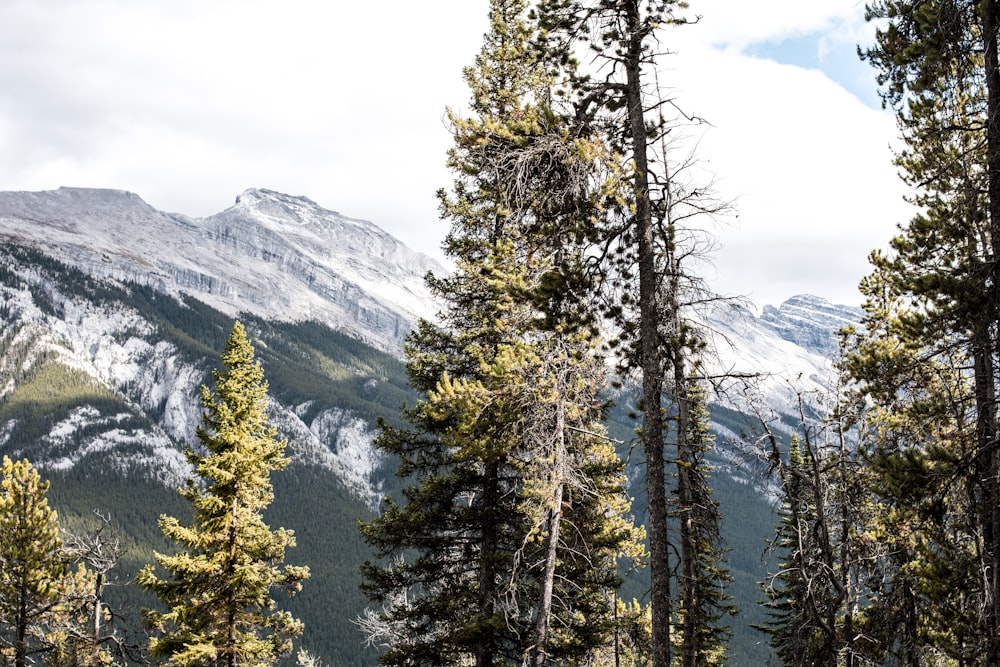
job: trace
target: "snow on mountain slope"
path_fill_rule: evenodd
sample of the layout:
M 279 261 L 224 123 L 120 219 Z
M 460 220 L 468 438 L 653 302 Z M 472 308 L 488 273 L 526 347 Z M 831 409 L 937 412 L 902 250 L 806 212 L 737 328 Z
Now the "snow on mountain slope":
M 423 282 L 428 270 L 441 275 L 445 270 L 432 259 L 412 251 L 370 222 L 351 219 L 323 208 L 308 199 L 254 188 L 239 194 L 233 207 L 201 220 L 155 210 L 135 194 L 114 190 L 62 188 L 43 192 L 0 192 L 0 236 L 32 245 L 92 275 L 147 284 L 169 293 L 186 292 L 231 315 L 246 311 L 277 320 L 316 320 L 398 354 L 404 337 L 419 317 L 432 318 L 439 308 Z M 745 310 L 718 310 L 710 315 L 719 362 L 712 370 L 768 373 L 767 385 L 787 402 L 788 382 L 803 380 L 814 390 L 829 376 L 829 358 L 836 350 L 835 330 L 860 318 L 858 309 L 834 305 L 818 297 L 799 295 L 776 307 L 766 305 L 760 318 Z
M 202 220 L 158 211 L 136 195 L 123 191 L 62 188 L 45 192 L 0 192 L 0 238 L 36 248 L 95 277 L 134 282 L 173 294 L 186 292 L 234 317 L 239 311 L 281 321 L 316 320 L 398 355 L 405 335 L 419 317 L 433 318 L 438 308 L 422 279 L 429 270 L 441 275 L 443 268 L 426 256 L 414 253 L 373 224 L 325 210 L 308 199 L 255 188 L 241 193 L 233 207 Z M 158 454 L 166 476 L 183 468 L 177 443 L 190 441 L 200 410 L 190 399 L 204 370 L 185 365 L 167 343 L 155 343 L 134 313 L 106 310 L 85 301 L 64 298 L 60 318 L 39 312 L 23 291 L 7 289 L 2 300 L 31 314 L 33 333 L 65 352 L 65 363 L 80 368 L 115 392 L 125 393 L 144 410 L 163 406 L 158 424 L 164 443 Z M 777 412 L 796 414 L 799 393 L 818 398 L 828 392 L 836 343 L 834 331 L 861 318 L 859 311 L 802 294 L 776 307 L 766 306 L 761 317 L 742 309 L 720 309 L 710 314 L 705 328 L 711 332 L 708 374 L 731 372 L 748 379 L 729 381 L 723 401 L 741 409 L 750 395 Z M 302 420 L 309 410 L 292 404 L 279 409 L 282 430 L 294 435 L 300 457 L 332 469 L 363 498 L 377 497 L 370 480 L 380 461 L 371 446 L 372 428 L 347 412 L 331 411 Z M 86 421 L 80 412 L 51 433 L 53 439 Z M 52 465 L 70 465 L 71 459 L 52 458 Z M 111 432 L 114 415 L 102 415 Z M 92 447 L 112 446 L 110 436 Z
M 19 254 L 0 248 L 3 278 L 0 282 L 0 451 L 11 456 L 29 456 L 40 469 L 67 470 L 90 461 L 173 488 L 180 486 L 191 470 L 182 448 L 198 441 L 195 432 L 201 421 L 199 388 L 218 361 L 182 350 L 159 334 L 163 323 L 153 323 L 128 304 L 128 290 L 106 287 L 98 299 L 66 286 L 73 281 L 51 266 L 32 263 Z M 289 442 L 289 451 L 295 464 L 329 470 L 357 497 L 373 508 L 381 497 L 381 479 L 375 473 L 383 458 L 373 449 L 374 425 L 339 407 L 305 409 L 303 405 L 285 404 L 271 396 L 269 416 Z M 65 391 L 83 399 L 65 399 Z
M 732 374 L 735 378 L 722 384 L 729 390 L 723 398 L 738 410 L 757 395 L 771 409 L 789 415 L 798 414 L 798 396 L 803 395 L 809 403 L 816 405 L 830 395 L 833 372 L 833 361 L 837 348 L 836 331 L 861 320 L 861 309 L 831 304 L 823 298 L 800 294 L 789 299 L 778 307 L 766 305 L 760 318 L 743 308 L 718 309 L 712 313 L 704 328 L 709 331 L 710 351 L 707 361 L 707 372 L 713 375 Z
M 764 307 L 759 321 L 784 339 L 808 350 L 826 356 L 832 356 L 836 354 L 838 346 L 836 332 L 848 326 L 859 322 L 863 312 L 859 308 L 833 304 L 822 298 L 810 295 L 798 295 L 790 298 L 776 308 L 770 304 Z
M 245 310 L 267 318 L 290 321 L 316 320 L 397 354 L 405 336 L 419 316 L 433 316 L 437 308 L 423 281 L 427 272 L 443 273 L 442 267 L 429 257 L 411 251 L 375 225 L 323 209 L 309 199 L 254 188 L 239 195 L 234 206 L 216 215 L 200 219 L 158 211 L 133 193 L 115 190 L 61 188 L 42 192 L 0 192 L 0 237 L 35 247 L 94 276 L 136 282 L 170 293 L 186 292 L 232 316 Z

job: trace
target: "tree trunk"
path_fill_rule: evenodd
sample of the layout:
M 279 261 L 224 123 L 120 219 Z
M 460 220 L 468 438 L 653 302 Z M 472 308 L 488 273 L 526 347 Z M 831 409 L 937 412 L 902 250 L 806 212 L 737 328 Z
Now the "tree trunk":
M 28 593 L 28 579 L 26 570 L 22 570 L 20 574 L 20 581 L 18 605 L 15 633 L 15 667 L 25 667 L 26 663 L 27 647 L 28 611 L 27 605 Z
M 990 315 L 995 321 L 1000 311 L 1000 74 L 998 58 L 998 0 L 982 0 L 982 11 L 987 101 L 987 142 L 988 208 L 992 250 L 993 295 Z M 987 660 L 988 664 L 1000 664 L 1000 478 L 1000 454 L 997 447 L 995 423 L 980 432 L 989 440 L 983 443 L 988 461 L 986 506 L 990 508 L 984 533 L 985 551 L 990 572 L 987 579 L 989 604 L 987 610 L 988 651 Z
M 670 636 L 671 604 L 669 559 L 662 406 L 661 399 L 664 374 L 658 329 L 657 282 L 655 259 L 654 230 L 649 186 L 647 138 L 641 85 L 642 37 L 639 0 L 626 0 L 625 13 L 629 41 L 625 59 L 626 81 L 626 99 L 635 171 L 634 188 L 636 212 L 634 221 L 638 242 L 640 334 L 643 398 L 642 438 L 646 460 L 646 482 L 649 522 L 651 596 L 652 667 L 670 667 L 671 645 Z
M 546 661 L 554 585 L 560 528 L 562 514 L 561 509 L 564 491 L 564 485 L 560 480 L 556 485 L 556 489 L 552 500 L 553 506 L 548 509 L 549 533 L 547 538 L 545 568 L 543 575 L 542 588 L 537 612 L 536 627 L 536 639 L 533 651 L 532 664 L 536 667 L 543 667 Z
M 685 611 L 682 629 L 682 667 L 698 667 L 699 647 L 698 628 L 702 621 L 700 593 L 698 589 L 698 548 L 693 523 L 692 475 L 694 471 L 695 460 L 689 439 L 689 409 L 684 366 L 680 342 L 676 343 L 673 350 L 674 389 L 677 406 L 677 487 L 681 568 L 682 576 L 680 581 L 682 604 Z M 677 329 L 680 323 L 675 310 L 674 325 Z
M 498 544 L 498 538 L 494 522 L 485 522 L 482 536 L 479 569 L 479 587 L 478 614 L 482 623 L 490 624 L 495 611 L 496 585 L 496 569 L 494 561 Z M 490 460 L 485 466 L 482 506 L 486 512 L 491 512 L 498 506 L 499 496 L 498 482 L 499 474 L 499 463 Z M 477 645 L 475 651 L 475 667 L 494 667 L 494 647 L 493 630 L 486 630 Z
M 641 85 L 642 37 L 639 0 L 628 0 L 624 3 L 628 46 L 625 61 L 626 79 L 625 92 L 634 166 L 634 190 L 636 210 L 634 222 L 638 242 L 640 339 L 643 394 L 642 438 L 646 460 L 646 484 L 649 518 L 652 631 L 652 667 L 670 667 L 671 644 L 670 639 L 671 604 L 665 471 L 661 398 L 664 372 L 659 338 L 655 259 L 654 232 L 649 186 L 647 138 Z
M 552 471 L 555 487 L 548 513 L 549 530 L 546 547 L 546 558 L 536 622 L 536 636 L 532 664 L 536 667 L 543 667 L 546 660 L 558 549 L 562 516 L 562 508 L 565 484 L 564 466 L 565 454 L 565 408 L 561 395 L 556 400 L 555 451 Z

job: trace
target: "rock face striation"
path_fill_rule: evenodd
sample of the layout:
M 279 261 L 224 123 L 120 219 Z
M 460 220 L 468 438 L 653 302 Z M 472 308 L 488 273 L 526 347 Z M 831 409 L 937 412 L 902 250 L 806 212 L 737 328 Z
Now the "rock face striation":
M 0 192 L 0 240 L 44 253 L 90 277 L 123 286 L 140 285 L 171 296 L 189 295 L 229 316 L 248 313 L 263 320 L 290 322 L 316 321 L 399 357 L 405 337 L 419 318 L 433 318 L 439 308 L 423 281 L 428 271 L 443 276 L 445 269 L 428 256 L 416 253 L 373 224 L 326 210 L 307 198 L 254 188 L 241 193 L 232 207 L 203 219 L 159 211 L 132 193 L 116 190 L 64 188 L 43 192 Z M 205 369 L 187 367 L 167 343 L 156 338 L 152 325 L 135 313 L 62 293 L 57 285 L 39 286 L 31 294 L 11 283 L 4 288 L 8 333 L 17 330 L 52 349 L 72 351 L 70 363 L 147 413 L 154 408 L 161 446 L 152 458 L 176 473 L 185 465 L 179 456 L 164 454 L 191 436 L 197 421 L 197 406 L 186 406 Z M 816 296 L 798 295 L 776 306 L 766 305 L 760 318 L 742 307 L 718 308 L 702 315 L 709 348 L 703 370 L 727 391 L 719 398 L 739 410 L 753 399 L 782 414 L 796 414 L 800 395 L 818 396 L 829 390 L 837 330 L 860 319 L 860 309 L 836 305 Z M 288 428 L 310 443 L 311 457 L 336 470 L 369 500 L 375 497 L 370 476 L 378 465 L 369 448 L 373 425 L 360 423 L 349 411 L 336 411 L 302 424 L 294 424 L 302 406 L 288 405 Z M 61 303 L 59 313 L 49 312 L 31 300 L 45 294 Z M 15 283 L 31 280 L 32 269 L 22 263 Z M 63 426 L 87 421 L 83 412 Z M 58 465 L 71 467 L 74 458 L 67 455 Z M 12 385 L 15 376 L 0 374 L 2 380 Z M 35 280 L 44 282 L 43 272 L 35 270 Z M 0 401 L 9 389 L 0 388 Z
M 837 331 L 860 321 L 862 312 L 859 308 L 833 304 L 819 297 L 808 295 L 797 295 L 785 301 L 777 308 L 771 305 L 764 306 L 760 321 L 783 339 L 815 353 L 829 357 L 836 354 L 838 347 Z
M 235 206 L 203 219 L 158 211 L 133 193 L 117 190 L 61 188 L 42 192 L 0 192 L 0 238 L 29 245 L 92 276 L 147 285 L 170 294 L 187 293 L 228 314 L 251 312 L 266 318 L 291 321 L 316 320 L 382 349 L 399 353 L 404 338 L 420 316 L 433 316 L 437 308 L 423 280 L 428 271 L 441 274 L 445 271 L 433 258 L 414 252 L 370 222 L 352 219 L 321 207 L 309 199 L 253 188 L 237 196 Z

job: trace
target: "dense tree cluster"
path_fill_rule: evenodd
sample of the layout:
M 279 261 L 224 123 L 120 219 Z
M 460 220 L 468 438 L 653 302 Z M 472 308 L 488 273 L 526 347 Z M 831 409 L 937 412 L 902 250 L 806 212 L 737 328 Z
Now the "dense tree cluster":
M 308 575 L 308 568 L 283 564 L 285 548 L 295 546 L 291 530 L 267 528 L 261 513 L 273 499 L 270 474 L 287 466 L 284 445 L 266 419 L 267 385 L 242 324 L 235 323 L 222 358 L 226 371 L 215 371 L 216 392 L 202 386 L 203 426 L 197 431 L 201 447 L 186 450 L 195 474 L 181 492 L 194 508 L 194 523 L 187 527 L 174 517 L 160 517 L 164 537 L 182 547 L 177 555 L 156 555 L 157 565 L 170 575 L 161 579 L 152 564 L 139 573 L 137 584 L 152 591 L 166 608 L 145 610 L 150 633 L 148 642 L 127 643 L 123 629 L 107 622 L 114 618 L 104 598 L 104 587 L 121 554 L 121 543 L 106 530 L 111 520 L 104 515 L 100 529 L 76 536 L 63 533 L 45 495 L 49 486 L 28 460 L 3 459 L 0 493 L 0 657 L 5 665 L 92 666 L 157 659 L 168 665 L 215 666 L 268 665 L 292 651 L 291 639 L 301 634 L 302 625 L 287 612 L 278 610 L 270 590 L 283 589 L 293 594 Z M 299 660 L 308 664 L 312 658 L 302 653 Z
M 884 104 L 895 112 L 903 143 L 895 158 L 918 212 L 891 242 L 889 250 L 871 253 L 872 272 L 861 284 L 865 315 L 860 327 L 845 332 L 841 370 L 845 386 L 832 426 L 838 438 L 797 440 L 782 468 L 783 516 L 775 542 L 782 554 L 781 570 L 764 585 L 773 618 L 768 628 L 783 663 L 791 665 L 1000 665 L 1000 451 L 997 428 L 1000 286 L 997 273 L 1000 240 L 1000 73 L 997 54 L 1000 5 L 993 0 L 881 0 L 867 5 L 867 18 L 877 25 L 875 45 L 860 52 L 877 70 Z M 856 440 L 850 448 L 839 445 L 847 428 Z
M 717 301 L 691 267 L 704 245 L 697 222 L 727 209 L 688 174 L 692 161 L 676 138 L 689 120 L 660 89 L 657 66 L 667 30 L 688 23 L 681 0 L 490 0 L 490 26 L 478 58 L 464 73 L 471 95 L 468 112 L 447 114 L 455 144 L 447 157 L 455 182 L 439 194 L 442 215 L 452 226 L 443 246 L 456 270 L 427 279 L 443 310 L 411 333 L 405 352 L 409 381 L 420 397 L 404 410 L 405 423 L 382 419 L 376 444 L 399 463 L 400 494 L 385 497 L 379 515 L 359 525 L 372 554 L 360 569 L 371 605 L 357 621 L 385 665 L 564 665 L 678 667 L 727 664 L 732 605 L 719 507 L 711 485 L 710 379 L 704 375 L 707 336 L 698 306 Z M 903 142 L 895 158 L 918 212 L 883 251 L 872 252 L 861 326 L 843 331 L 832 402 L 822 415 L 803 397 L 793 431 L 762 418 L 761 454 L 779 502 L 771 548 L 775 568 L 760 584 L 766 637 L 780 664 L 831 667 L 1000 665 L 1000 434 L 997 422 L 1000 351 L 1000 0 L 877 0 L 866 6 L 877 40 L 860 54 L 876 68 L 884 104 L 895 112 Z M 192 505 L 192 522 L 164 515 L 159 528 L 179 552 L 157 555 L 136 579 L 162 606 L 146 611 L 145 656 L 174 666 L 270 665 L 289 655 L 302 626 L 271 594 L 297 592 L 309 569 L 283 564 L 293 532 L 267 527 L 262 514 L 274 499 L 270 475 L 288 465 L 284 444 L 266 418 L 267 384 L 242 325 L 234 325 L 213 390 L 202 387 L 203 423 L 186 455 L 194 474 L 180 494 Z M 4 665 L 98 665 L 137 658 L 115 627 L 102 590 L 119 550 L 104 534 L 65 536 L 46 500 L 47 485 L 29 462 L 4 458 L 0 483 L 0 658 Z M 641 447 L 648 521 L 636 526 L 623 462 L 606 428 L 609 387 L 635 387 L 636 431 Z M 648 602 L 618 596 L 625 569 L 649 565 Z
M 568 358 L 593 358 L 588 365 L 566 367 L 556 349 L 573 332 L 602 337 L 622 374 L 640 381 L 651 584 L 648 609 L 606 606 L 638 641 L 615 655 L 658 667 L 724 662 L 727 571 L 703 455 L 712 444 L 703 421 L 704 392 L 698 380 L 705 340 L 691 313 L 693 304 L 713 299 L 687 265 L 698 245 L 690 234 L 691 216 L 719 213 L 725 208 L 686 181 L 673 139 L 678 120 L 666 117 L 656 69 L 666 28 L 685 24 L 683 2 L 544 0 L 535 4 L 497 0 L 491 4 L 492 28 L 480 57 L 466 75 L 473 93 L 473 118 L 451 117 L 456 141 L 450 164 L 460 177 L 441 210 L 454 223 L 446 248 L 459 267 L 454 277 L 434 283 L 447 306 L 438 325 L 426 325 L 410 340 L 410 372 L 426 398 L 409 412 L 413 430 L 385 430 L 381 444 L 404 459 L 401 475 L 412 483 L 403 502 L 363 529 L 385 560 L 365 566 L 371 596 L 387 606 L 370 618 L 373 637 L 387 648 L 384 664 L 425 664 L 422 646 L 449 647 L 436 664 L 544 664 L 551 651 L 547 629 L 557 622 L 546 583 L 554 563 L 559 573 L 563 480 L 539 498 L 531 494 L 540 476 L 581 479 L 567 448 L 532 450 L 540 434 L 565 434 L 562 406 L 592 405 L 601 393 L 532 393 L 575 375 L 600 388 L 606 364 L 582 348 Z M 873 252 L 862 327 L 845 332 L 834 408 L 820 418 L 805 404 L 791 444 L 772 431 L 762 441 L 782 502 L 773 548 L 780 568 L 761 584 L 770 620 L 762 625 L 781 662 L 791 665 L 1000 664 L 1000 458 L 996 418 L 1000 304 L 1000 72 L 997 51 L 999 4 L 994 0 L 884 0 L 867 5 L 867 18 L 878 25 L 875 44 L 860 54 L 877 68 L 884 102 L 896 112 L 904 144 L 896 161 L 920 211 L 884 252 Z M 445 598 L 448 584 L 468 589 L 469 624 L 427 623 L 431 601 Z M 501 521 L 416 524 L 433 510 L 454 520 L 458 505 L 476 517 L 502 500 L 510 504 Z M 537 570 L 519 568 L 520 544 L 538 529 L 549 549 L 533 559 Z M 582 646 L 574 660 L 606 660 L 605 646 Z M 596 435 L 599 411 L 572 428 Z M 517 461 L 545 461 L 526 468 Z
M 382 664 L 611 664 L 622 658 L 607 651 L 626 621 L 636 628 L 645 612 L 627 612 L 616 599 L 618 560 L 638 555 L 635 530 L 630 524 L 621 464 L 601 428 L 610 365 L 600 352 L 613 349 L 621 374 L 640 380 L 652 571 L 649 643 L 631 649 L 637 664 L 670 665 L 673 644 L 684 665 L 720 663 L 725 655 L 728 575 L 718 532 L 720 517 L 709 486 L 704 452 L 711 447 L 698 371 L 702 341 L 687 309 L 703 288 L 687 268 L 689 220 L 724 208 L 679 177 L 687 162 L 667 153 L 670 122 L 658 109 L 652 65 L 658 28 L 674 22 L 681 3 L 544 2 L 533 8 L 524 0 L 494 0 L 482 53 L 465 73 L 472 95 L 470 118 L 450 114 L 455 142 L 448 163 L 458 177 L 451 192 L 441 192 L 442 215 L 453 223 L 444 248 L 457 270 L 430 283 L 445 305 L 436 323 L 425 322 L 410 338 L 407 353 L 410 376 L 424 398 L 407 412 L 410 428 L 383 427 L 378 445 L 403 461 L 398 474 L 408 483 L 401 502 L 387 498 L 381 516 L 361 528 L 379 558 L 364 565 L 365 589 L 377 606 L 363 621 L 372 642 L 384 648 Z M 591 48 L 607 63 L 601 81 L 583 74 L 574 53 Z M 668 490 L 668 462 L 677 478 L 675 498 Z M 668 525 L 677 525 L 676 540 L 667 535 Z

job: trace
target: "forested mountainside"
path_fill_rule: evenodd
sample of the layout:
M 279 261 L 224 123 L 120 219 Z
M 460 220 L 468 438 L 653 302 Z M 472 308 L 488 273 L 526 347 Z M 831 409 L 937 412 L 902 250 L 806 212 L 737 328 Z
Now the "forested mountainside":
M 2 334 L 0 338 L 0 452 L 13 458 L 28 457 L 52 483 L 50 495 L 67 529 L 93 527 L 92 509 L 107 513 L 128 546 L 116 577 L 126 580 L 151 559 L 152 548 L 166 549 L 155 522 L 162 513 L 183 517 L 190 511 L 176 490 L 191 473 L 181 451 L 193 442 L 200 415 L 198 386 L 209 381 L 233 318 L 189 297 L 175 298 L 142 285 L 99 281 L 32 250 L 9 245 L 2 248 Z M 364 604 L 357 587 L 357 568 L 364 552 L 354 525 L 359 518 L 370 517 L 392 472 L 371 449 L 372 427 L 378 415 L 392 416 L 409 397 L 404 371 L 396 358 L 317 323 L 270 322 L 247 313 L 240 317 L 254 337 L 270 386 L 270 420 L 288 440 L 292 466 L 275 477 L 276 498 L 267 520 L 296 531 L 299 546 L 289 553 L 290 562 L 308 563 L 314 574 L 304 592 L 287 603 L 307 624 L 303 645 L 336 664 L 370 664 L 352 620 Z M 141 598 L 129 587 L 119 590 L 134 621 Z
M 364 606 L 357 569 L 368 553 L 356 530 L 357 519 L 372 517 L 382 494 L 395 492 L 394 465 L 372 450 L 375 419 L 397 420 L 401 404 L 415 402 L 398 355 L 397 326 L 415 316 L 433 317 L 435 307 L 421 290 L 391 291 L 399 277 L 427 267 L 392 266 L 384 255 L 373 259 L 354 246 L 340 252 L 343 230 L 309 224 L 330 218 L 303 200 L 265 191 L 244 192 L 233 216 L 252 198 L 256 217 L 267 217 L 276 237 L 284 237 L 297 214 L 308 228 L 291 230 L 327 248 L 328 264 L 315 260 L 312 273 L 334 283 L 342 266 L 369 277 L 366 289 L 381 299 L 381 317 L 348 321 L 340 332 L 329 327 L 343 312 L 343 301 L 324 302 L 308 279 L 297 280 L 308 261 L 293 249 L 269 252 L 257 232 L 230 244 L 226 274 L 198 249 L 203 242 L 178 242 L 177 224 L 184 222 L 190 239 L 211 237 L 200 225 L 217 230 L 217 223 L 161 214 L 128 193 L 63 189 L 52 193 L 0 193 L 0 233 L 7 238 L 0 260 L 0 453 L 32 460 L 52 483 L 50 495 L 68 529 L 93 525 L 92 509 L 109 513 L 129 545 L 118 574 L 124 580 L 164 545 L 155 521 L 160 514 L 183 516 L 188 509 L 175 490 L 190 473 L 181 450 L 192 443 L 200 415 L 197 391 L 210 377 L 235 316 L 247 326 L 270 384 L 271 420 L 288 440 L 293 465 L 275 476 L 276 499 L 268 521 L 295 530 L 299 545 L 288 553 L 289 562 L 309 564 L 314 575 L 288 606 L 306 623 L 303 645 L 335 665 L 370 665 L 375 658 L 352 621 Z M 722 365 L 787 369 L 787 374 L 768 377 L 772 407 L 785 413 L 793 402 L 789 380 L 805 378 L 802 387 L 818 391 L 826 384 L 832 332 L 857 313 L 805 295 L 768 310 L 760 320 L 747 311 L 729 311 L 715 322 Z M 722 504 L 736 600 L 743 612 L 734 628 L 733 664 L 757 665 L 768 652 L 760 635 L 745 626 L 760 621 L 756 584 L 765 574 L 763 553 L 774 526 L 770 501 L 736 456 L 714 457 L 716 494 Z M 622 393 L 608 426 L 628 458 L 639 520 L 643 520 L 639 451 L 634 449 L 633 399 Z M 746 431 L 751 419 L 719 404 L 711 410 L 720 440 Z M 621 595 L 643 597 L 646 583 L 642 572 L 631 575 Z M 235 289 L 268 272 L 279 290 Z M 129 221 L 143 226 L 142 256 L 128 242 Z M 144 599 L 126 586 L 123 599 L 133 614 Z M 367 224 L 364 233 L 388 247 L 396 246 Z M 375 323 L 394 322 L 392 336 L 383 336 Z M 380 343 L 394 354 L 368 346 L 359 337 Z M 301 318 L 287 305 L 309 304 Z M 275 305 L 270 291 L 281 291 L 282 305 Z M 217 277 L 182 282 L 192 275 Z M 365 266 L 379 266 L 377 279 Z M 414 293 L 421 299 L 411 313 Z M 403 248 L 396 255 L 413 259 Z

